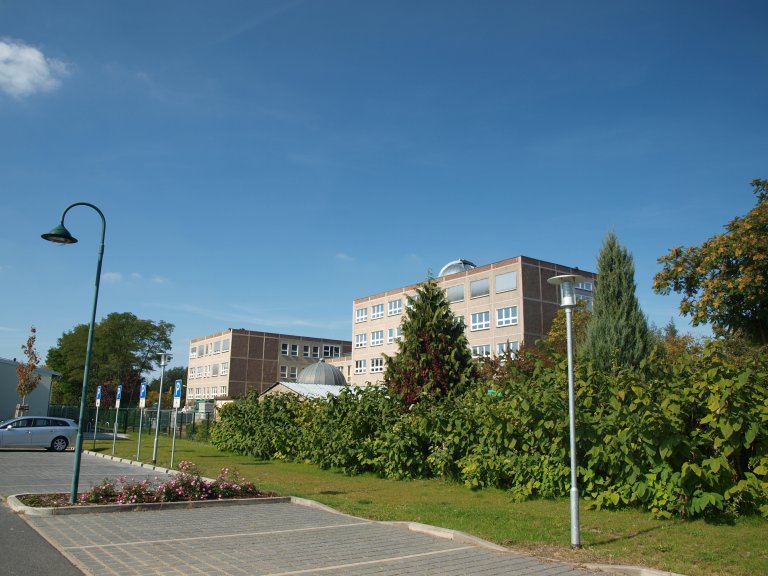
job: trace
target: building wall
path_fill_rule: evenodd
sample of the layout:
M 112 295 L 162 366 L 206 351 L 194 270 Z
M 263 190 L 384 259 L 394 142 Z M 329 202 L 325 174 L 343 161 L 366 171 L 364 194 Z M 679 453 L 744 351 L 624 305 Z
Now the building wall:
M 319 359 L 349 354 L 351 347 L 350 341 L 251 331 L 240 329 L 229 329 L 224 331 L 191 340 L 188 375 L 188 404 L 200 399 L 240 397 L 252 391 L 261 393 L 279 381 L 295 381 L 298 374 L 306 366 L 316 363 Z
M 16 390 L 18 380 L 16 372 L 16 360 L 0 358 L 0 420 L 5 420 L 14 417 L 16 406 L 21 400 Z M 39 384 L 32 393 L 28 395 L 26 401 L 29 408 L 28 415 L 47 415 L 52 379 L 57 373 L 40 367 L 37 371 L 41 378 Z
M 507 346 L 515 350 L 525 341 L 535 341 L 546 334 L 559 308 L 558 288 L 547 283 L 548 278 L 562 274 L 579 274 L 593 279 L 595 274 L 522 256 L 519 256 L 435 279 L 446 291 L 452 311 L 464 320 L 468 343 L 475 356 L 501 354 Z M 418 285 L 414 284 L 374 295 L 357 299 L 353 302 L 351 376 L 348 380 L 350 384 L 359 386 L 382 381 L 385 361 L 384 355 L 393 356 L 397 353 L 397 331 L 406 310 L 407 297 L 414 295 Z M 578 290 L 582 297 L 591 298 L 591 290 Z M 457 292 L 461 292 L 463 286 L 463 298 L 458 298 Z

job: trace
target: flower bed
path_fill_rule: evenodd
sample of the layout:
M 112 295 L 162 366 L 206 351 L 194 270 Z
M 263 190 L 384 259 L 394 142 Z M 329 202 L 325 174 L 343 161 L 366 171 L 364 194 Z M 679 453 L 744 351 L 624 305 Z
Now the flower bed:
M 79 494 L 76 504 L 69 503 L 69 494 L 61 493 L 20 495 L 18 499 L 22 504 L 32 507 L 55 507 L 79 505 L 120 504 L 130 505 L 134 504 L 197 501 L 249 498 L 269 498 L 277 496 L 274 492 L 262 492 L 251 482 L 243 479 L 237 471 L 223 468 L 214 480 L 203 479 L 197 466 L 189 461 L 179 463 L 178 472 L 173 478 L 160 482 L 156 479 L 135 480 L 123 476 L 116 479 L 105 479 L 99 484 L 92 486 L 89 491 Z

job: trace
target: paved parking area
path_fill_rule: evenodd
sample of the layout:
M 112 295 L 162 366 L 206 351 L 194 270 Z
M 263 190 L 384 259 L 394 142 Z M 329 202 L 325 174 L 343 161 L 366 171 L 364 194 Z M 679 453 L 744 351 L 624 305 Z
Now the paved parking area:
M 590 573 L 565 564 L 544 561 L 498 548 L 487 547 L 471 539 L 436 537 L 431 534 L 409 530 L 406 525 L 375 522 L 336 513 L 318 506 L 295 503 L 262 503 L 228 506 L 211 505 L 195 508 L 180 508 L 122 513 L 98 513 L 46 516 L 25 516 L 25 521 L 86 575 L 185 575 L 211 574 L 276 576 L 289 574 L 491 576 L 501 575 L 582 576 Z M 0 452 L 0 491 L 3 495 L 35 491 L 67 491 L 73 454 L 63 454 L 24 452 Z M 107 476 L 155 477 L 159 472 L 139 468 L 126 463 L 84 454 L 81 465 L 81 486 L 85 488 Z

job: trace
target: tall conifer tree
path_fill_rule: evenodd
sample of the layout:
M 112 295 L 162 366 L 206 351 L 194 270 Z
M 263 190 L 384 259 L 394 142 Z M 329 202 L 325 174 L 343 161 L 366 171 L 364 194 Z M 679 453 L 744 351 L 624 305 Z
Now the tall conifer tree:
M 398 343 L 398 351 L 395 356 L 387 358 L 384 380 L 387 387 L 398 395 L 409 405 L 424 397 L 436 398 L 465 389 L 472 381 L 474 365 L 462 322 L 456 318 L 450 308 L 443 290 L 434 278 L 430 278 L 417 289 L 415 297 L 407 297 L 409 305 L 401 326 L 403 336 Z
M 588 325 L 584 353 L 593 363 L 596 368 L 603 371 L 612 371 L 619 368 L 637 368 L 642 360 L 647 357 L 651 350 L 653 339 L 645 316 L 640 308 L 636 295 L 635 273 L 632 255 L 624 247 L 620 246 L 615 233 L 610 232 L 605 240 L 598 259 L 598 274 L 593 311 Z

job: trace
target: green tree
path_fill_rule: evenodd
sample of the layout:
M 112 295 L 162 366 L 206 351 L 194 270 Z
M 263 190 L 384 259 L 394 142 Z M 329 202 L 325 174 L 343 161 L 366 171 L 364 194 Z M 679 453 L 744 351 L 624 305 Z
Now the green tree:
M 473 380 L 474 364 L 465 334 L 463 322 L 456 318 L 450 308 L 443 290 L 433 277 L 419 286 L 414 297 L 407 296 L 408 307 L 402 323 L 402 337 L 398 343 L 398 352 L 394 357 L 386 357 L 386 368 L 384 374 L 384 382 L 389 389 L 397 394 L 410 406 L 424 396 L 435 398 L 464 390 Z
M 598 277 L 592 314 L 589 321 L 583 351 L 596 368 L 605 372 L 611 372 L 619 368 L 637 368 L 643 359 L 649 356 L 653 343 L 653 337 L 637 299 L 632 255 L 619 244 L 615 234 L 611 232 L 607 235 L 598 258 Z
M 131 313 L 111 313 L 95 326 L 91 366 L 89 377 L 91 388 L 88 392 L 90 400 L 95 394 L 96 386 L 102 385 L 102 401 L 110 405 L 114 402 L 117 385 L 123 385 L 122 402 L 126 407 L 138 404 L 139 390 L 142 374 L 157 367 L 159 360 L 157 354 L 171 348 L 171 335 L 174 325 L 163 321 L 156 322 L 140 319 Z M 83 324 L 62 335 L 57 342 L 57 346 L 50 349 L 47 356 L 47 363 L 50 368 L 63 374 L 53 390 L 53 402 L 65 404 L 78 404 L 83 381 L 85 354 L 87 343 L 88 325 Z
M 27 358 L 27 363 L 16 363 L 17 384 L 16 388 L 21 400 L 20 404 L 25 405 L 27 396 L 37 387 L 41 379 L 41 375 L 36 371 L 39 364 L 39 358 L 35 348 L 36 336 L 36 329 L 33 325 L 26 343 L 20 347 Z
M 182 365 L 165 370 L 163 378 L 163 395 L 161 409 L 169 409 L 173 407 L 173 399 L 174 385 L 176 380 L 182 380 L 182 387 L 181 408 L 185 405 L 187 391 L 186 386 L 188 369 Z M 148 383 L 148 387 L 146 403 L 149 406 L 156 405 L 160 381 L 160 377 L 158 376 Z
M 654 278 L 654 290 L 660 294 L 668 294 L 673 291 L 683 295 L 679 312 L 690 317 L 693 325 L 711 323 L 717 333 L 741 333 L 752 342 L 764 344 L 768 342 L 768 292 L 764 289 L 768 276 L 768 180 L 754 179 L 751 184 L 757 197 L 757 204 L 746 216 L 733 219 L 727 224 L 725 233 L 713 236 L 699 246 L 675 247 L 657 261 L 664 267 Z
M 572 341 L 574 354 L 578 354 L 583 347 L 586 340 L 587 330 L 591 316 L 591 312 L 587 306 L 586 300 L 578 300 L 572 311 Z M 567 329 L 565 309 L 561 307 L 558 311 L 546 336 L 541 343 L 544 347 L 565 356 L 567 352 Z

